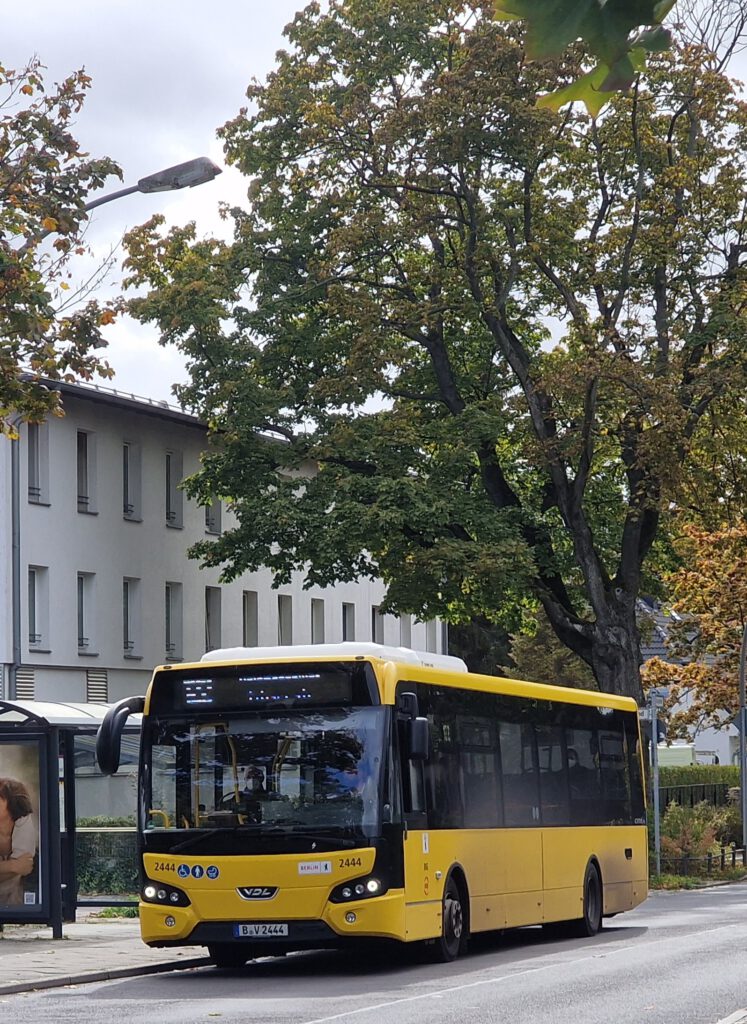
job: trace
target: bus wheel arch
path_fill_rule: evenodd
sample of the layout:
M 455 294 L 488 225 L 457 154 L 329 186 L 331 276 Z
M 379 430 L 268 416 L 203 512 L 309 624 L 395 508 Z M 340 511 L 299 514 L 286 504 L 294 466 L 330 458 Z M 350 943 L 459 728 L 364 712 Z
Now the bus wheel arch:
M 448 870 L 442 897 L 442 934 L 428 945 L 430 958 L 438 962 L 450 962 L 466 951 L 470 928 L 470 910 L 469 891 L 464 870 L 461 865 L 455 864 Z
M 596 856 L 592 855 L 588 860 L 585 870 L 583 884 L 583 915 L 575 924 L 575 933 L 582 937 L 591 937 L 595 935 L 601 930 L 603 922 L 604 896 L 603 881 L 601 867 Z

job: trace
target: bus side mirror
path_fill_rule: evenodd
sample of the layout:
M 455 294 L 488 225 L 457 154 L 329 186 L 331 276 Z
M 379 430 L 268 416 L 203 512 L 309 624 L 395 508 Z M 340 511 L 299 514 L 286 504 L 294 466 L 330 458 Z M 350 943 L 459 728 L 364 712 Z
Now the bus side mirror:
M 412 719 L 408 723 L 408 757 L 412 760 L 427 760 L 429 753 L 429 723 L 427 718 L 423 717 L 417 717 Z
M 145 696 L 127 698 L 119 702 L 107 711 L 97 733 L 96 740 L 96 758 L 101 771 L 108 776 L 116 773 L 119 767 L 121 750 L 121 737 L 126 722 L 130 715 L 144 712 Z

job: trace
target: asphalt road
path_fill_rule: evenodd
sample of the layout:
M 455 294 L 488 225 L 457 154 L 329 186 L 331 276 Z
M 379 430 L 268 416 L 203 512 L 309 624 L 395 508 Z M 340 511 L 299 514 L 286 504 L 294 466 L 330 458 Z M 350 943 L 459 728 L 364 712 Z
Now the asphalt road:
M 216 1020 L 246 1024 L 389 1024 L 485 1024 L 506 1021 L 515 1024 L 712 1024 L 730 1017 L 736 1023 L 747 1001 L 747 883 L 692 892 L 655 895 L 635 911 L 607 922 L 602 934 L 591 940 L 548 940 L 537 927 L 476 940 L 469 955 L 451 965 L 429 965 L 400 953 L 384 958 L 326 952 L 305 953 L 254 962 L 239 972 L 204 969 L 0 998 L 0 1020 L 21 1024 L 49 1021 L 80 1024 L 186 1024 Z

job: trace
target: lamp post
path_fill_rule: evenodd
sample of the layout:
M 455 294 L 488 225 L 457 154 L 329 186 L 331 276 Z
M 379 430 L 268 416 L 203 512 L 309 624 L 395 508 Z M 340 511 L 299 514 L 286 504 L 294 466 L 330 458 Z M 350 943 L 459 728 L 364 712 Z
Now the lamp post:
M 222 173 L 221 169 L 206 157 L 200 157 L 165 169 L 142 178 L 136 184 L 102 196 L 85 204 L 84 210 L 88 211 L 115 200 L 137 192 L 147 194 L 157 192 L 178 190 L 187 187 L 194 187 L 214 179 L 218 174 Z M 26 241 L 19 251 L 24 252 L 32 243 L 37 243 L 53 232 L 54 228 L 43 232 Z
M 12 662 L 9 669 L 8 688 L 8 698 L 14 700 L 17 695 L 17 675 L 22 658 L 21 599 L 20 461 L 20 438 L 11 442 L 11 513 L 12 601 L 11 605 L 12 627 Z M 207 158 L 201 157 L 165 169 L 140 179 L 137 184 L 108 194 L 86 203 L 84 209 L 87 211 L 135 192 L 148 193 L 177 190 L 206 183 L 222 173 L 220 168 Z M 29 239 L 20 248 L 21 253 L 51 234 L 53 230 L 47 230 Z M 2 693 L 3 678 L 0 674 L 0 697 Z
M 747 668 L 747 624 L 743 631 L 740 654 L 739 671 L 739 753 L 740 775 L 740 799 L 742 823 L 742 836 L 743 858 L 747 849 L 747 738 L 746 734 L 747 724 L 746 688 L 745 683 Z

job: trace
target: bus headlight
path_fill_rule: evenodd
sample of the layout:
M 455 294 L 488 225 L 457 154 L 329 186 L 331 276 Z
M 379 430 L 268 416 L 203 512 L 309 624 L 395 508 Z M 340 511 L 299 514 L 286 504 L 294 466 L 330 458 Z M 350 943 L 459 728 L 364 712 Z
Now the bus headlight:
M 387 890 L 387 885 L 380 877 L 369 876 L 364 878 L 345 883 L 334 888 L 329 897 L 331 902 L 338 903 L 375 897 L 384 894 Z
M 173 886 L 162 884 L 157 885 L 148 880 L 141 891 L 141 898 L 143 902 L 158 904 L 162 904 L 166 903 L 176 906 L 189 906 L 191 901 L 184 891 Z

